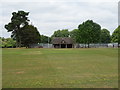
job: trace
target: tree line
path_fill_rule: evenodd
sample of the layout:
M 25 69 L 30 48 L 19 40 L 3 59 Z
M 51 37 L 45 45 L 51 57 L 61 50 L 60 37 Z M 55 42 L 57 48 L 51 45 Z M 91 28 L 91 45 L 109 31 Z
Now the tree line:
M 71 37 L 74 41 L 76 43 L 80 43 L 87 44 L 88 48 L 90 43 L 116 43 L 120 44 L 120 26 L 117 27 L 111 35 L 110 34 L 109 30 L 105 29 L 101 29 L 101 26 L 97 23 L 92 20 L 88 20 L 79 25 L 78 28 L 71 31 L 67 30 L 69 29 L 64 29 L 55 31 L 51 37 L 46 36 L 44 35 L 40 35 L 40 34 L 37 28 L 33 25 L 29 24 L 29 20 L 30 21 L 28 18 L 29 12 L 21 11 L 17 11 L 19 12 L 13 12 L 12 15 L 11 22 L 5 25 L 5 29 L 6 28 L 8 32 L 12 32 L 11 37 L 11 38 L 4 39 L 6 38 L 0 38 L 0 40 L 2 43 L 0 46 L 3 47 L 24 47 L 29 48 L 31 44 L 46 43 L 50 43 L 53 37 Z

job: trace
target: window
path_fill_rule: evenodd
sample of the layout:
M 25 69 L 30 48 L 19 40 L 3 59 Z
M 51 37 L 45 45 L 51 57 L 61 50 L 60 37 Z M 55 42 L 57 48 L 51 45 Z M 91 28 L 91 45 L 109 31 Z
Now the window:
M 64 42 L 66 41 L 62 40 L 62 44 L 66 43 Z

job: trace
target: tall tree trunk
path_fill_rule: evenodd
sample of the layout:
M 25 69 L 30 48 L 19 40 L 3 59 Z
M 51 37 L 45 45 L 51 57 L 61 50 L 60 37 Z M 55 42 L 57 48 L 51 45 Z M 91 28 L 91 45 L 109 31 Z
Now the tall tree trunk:
M 19 35 L 18 38 L 18 47 L 21 48 L 21 39 Z
M 20 30 L 20 26 L 18 24 L 17 28 L 18 28 L 17 32 L 18 36 L 18 42 L 19 40 L 18 44 L 19 42 L 19 48 L 21 48 L 21 35 Z
M 89 47 L 89 42 L 88 44 L 88 49 Z
M 21 48 L 21 36 L 18 37 L 20 37 L 19 41 L 20 39 L 19 44 L 19 48 Z
M 19 47 L 19 42 L 17 37 L 16 40 L 16 47 Z

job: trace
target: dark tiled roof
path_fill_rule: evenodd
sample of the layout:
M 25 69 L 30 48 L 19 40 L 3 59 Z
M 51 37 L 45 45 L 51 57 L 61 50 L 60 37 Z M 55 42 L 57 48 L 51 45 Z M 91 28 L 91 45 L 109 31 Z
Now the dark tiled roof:
M 73 44 L 73 39 L 69 37 L 54 37 L 51 42 L 53 43 L 51 44 Z

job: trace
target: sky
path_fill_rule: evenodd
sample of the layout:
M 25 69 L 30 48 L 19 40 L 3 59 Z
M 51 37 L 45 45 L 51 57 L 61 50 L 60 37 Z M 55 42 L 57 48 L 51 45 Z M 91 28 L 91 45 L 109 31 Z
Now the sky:
M 22 10 L 28 12 L 29 12 L 29 14 L 28 16 L 30 21 L 29 23 L 35 26 L 41 34 L 49 36 L 51 36 L 54 32 L 55 31 L 63 29 L 67 29 L 70 31 L 74 29 L 77 29 L 79 24 L 81 24 L 87 20 L 92 20 L 100 25 L 102 29 L 105 28 L 109 30 L 111 35 L 118 25 L 118 0 L 9 0 L 1 0 L 0 7 L 1 8 L 0 13 L 0 28 L 1 34 L 0 32 L 0 37 L 4 37 L 6 38 L 10 37 L 11 33 L 7 31 L 4 27 L 4 25 L 9 23 L 11 19 L 12 15 L 12 12 L 16 12 L 20 10 Z

